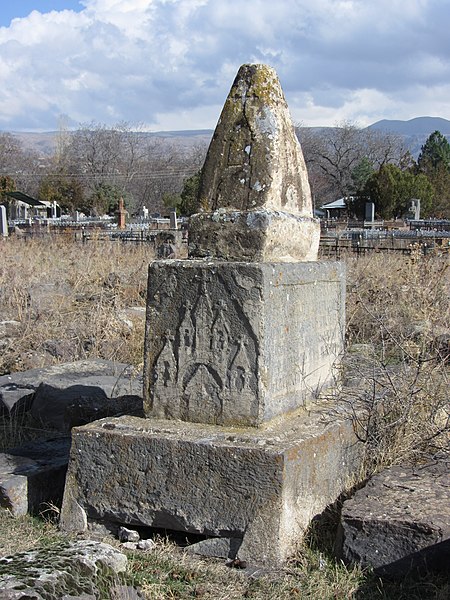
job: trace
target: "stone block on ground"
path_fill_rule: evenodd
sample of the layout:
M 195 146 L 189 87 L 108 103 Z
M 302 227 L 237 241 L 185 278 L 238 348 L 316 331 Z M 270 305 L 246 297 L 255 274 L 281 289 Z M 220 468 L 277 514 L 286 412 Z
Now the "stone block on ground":
M 0 600 L 18 600 L 22 598 L 37 600 L 50 600 L 75 598 L 80 600 L 103 597 L 96 582 L 95 578 L 102 568 L 106 568 L 117 575 L 126 569 L 127 559 L 123 553 L 107 544 L 99 542 L 81 540 L 38 549 L 20 553 L 6 557 L 0 558 Z M 100 581 L 103 586 L 105 581 Z
M 27 514 L 37 514 L 48 509 L 52 505 L 60 508 L 62 500 L 66 473 L 69 460 L 70 438 L 57 438 L 51 440 L 31 442 L 19 447 L 0 454 L 0 506 L 7 509 L 15 516 L 21 516 Z
M 430 569 L 447 570 L 450 564 L 450 474 L 448 458 L 442 457 L 432 463 L 415 467 L 407 466 L 395 466 L 373 477 L 366 486 L 355 493 L 354 497 L 344 502 L 342 513 L 339 546 L 342 557 L 348 562 L 371 567 L 380 573 L 390 575 L 403 574 L 415 569 Z
M 143 390 L 142 375 L 136 372 L 131 365 L 98 359 L 59 364 L 45 368 L 14 373 L 0 377 L 0 414 L 13 416 L 19 413 L 29 410 L 32 417 L 47 428 L 56 429 L 60 431 L 69 431 L 72 426 L 82 424 L 101 417 L 122 414 L 142 415 L 142 396 Z
M 73 442 L 60 523 L 62 528 L 68 531 L 86 530 L 89 521 L 105 521 L 130 527 L 146 526 L 230 539 L 230 547 L 239 558 L 254 564 L 280 564 L 288 558 L 312 519 L 339 496 L 360 466 L 361 454 L 350 419 L 336 409 L 331 416 L 329 404 L 325 403 L 295 417 L 263 429 L 238 429 L 172 421 L 160 421 L 127 417 L 102 420 L 73 430 Z
M 340 263 L 236 263 L 196 260 L 178 261 L 154 261 L 149 267 L 146 336 L 144 355 L 144 399 L 146 416 L 233 426 L 258 426 L 276 417 L 289 414 L 303 406 L 327 387 L 335 385 L 336 368 L 343 350 L 345 287 L 345 269 Z
M 104 387 L 108 387 L 110 383 L 105 381 L 106 377 L 102 377 L 102 382 L 97 382 L 101 385 L 88 385 L 85 379 L 83 383 L 65 388 L 56 388 L 47 384 L 40 384 L 35 393 L 30 413 L 35 420 L 43 425 L 48 429 L 53 429 L 63 432 L 69 432 L 72 427 L 84 424 L 108 416 L 117 416 L 127 414 L 138 416 L 143 416 L 143 401 L 141 396 L 134 395 L 109 398 L 104 391 Z

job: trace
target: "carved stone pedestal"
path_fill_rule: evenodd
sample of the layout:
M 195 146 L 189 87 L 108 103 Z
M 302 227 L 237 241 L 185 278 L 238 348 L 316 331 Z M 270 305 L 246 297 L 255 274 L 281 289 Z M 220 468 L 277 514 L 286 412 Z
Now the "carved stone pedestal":
M 148 417 L 237 426 L 258 426 L 278 416 L 287 415 L 336 382 L 334 369 L 343 351 L 345 288 L 345 270 L 341 263 L 253 263 L 189 260 L 185 261 L 156 261 L 149 266 L 144 374 L 144 396 L 145 412 Z
M 356 443 L 351 422 L 336 407 L 321 403 L 311 410 L 263 429 L 241 429 L 164 420 L 155 420 L 124 417 L 102 420 L 74 430 L 70 464 L 60 524 L 67 531 L 86 531 L 89 521 L 102 521 L 130 526 L 148 526 L 205 535 L 208 539 L 191 548 L 197 553 L 246 560 L 249 564 L 278 565 L 289 557 L 311 520 L 338 496 L 360 464 L 360 445 Z

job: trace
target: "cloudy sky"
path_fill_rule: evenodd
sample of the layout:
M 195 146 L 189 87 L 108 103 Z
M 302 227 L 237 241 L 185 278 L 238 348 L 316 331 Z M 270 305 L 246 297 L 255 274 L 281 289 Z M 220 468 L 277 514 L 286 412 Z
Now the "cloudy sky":
M 450 0 L 52 0 L 0 0 L 0 131 L 37 131 L 57 129 L 63 119 L 70 128 L 89 121 L 110 125 L 123 121 L 133 124 L 142 123 L 150 130 L 168 130 L 214 128 L 222 106 L 239 66 L 249 62 L 264 62 L 274 67 L 278 72 L 294 121 L 305 126 L 333 125 L 346 120 L 364 126 L 381 119 L 408 119 L 420 116 L 438 116 L 450 119 Z

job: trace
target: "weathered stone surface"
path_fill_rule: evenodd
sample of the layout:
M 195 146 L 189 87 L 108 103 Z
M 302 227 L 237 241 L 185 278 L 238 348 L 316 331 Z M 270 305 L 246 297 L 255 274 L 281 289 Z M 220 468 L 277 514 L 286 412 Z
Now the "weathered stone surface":
M 257 426 L 276 417 L 296 410 L 319 391 L 334 383 L 333 368 L 343 349 L 345 279 L 343 267 L 337 263 L 236 263 L 192 261 L 155 261 L 149 266 L 147 329 L 144 358 L 144 397 L 146 416 L 238 426 Z
M 450 472 L 448 459 L 443 458 L 432 464 L 415 467 L 395 466 L 372 478 L 365 487 L 358 491 L 353 498 L 344 502 L 342 513 L 340 539 L 341 553 L 344 559 L 350 562 L 372 567 L 384 574 L 405 573 L 416 567 L 447 569 L 450 562 Z
M 203 169 L 200 186 L 200 199 L 212 211 L 225 207 L 245 211 L 263 207 L 311 216 L 312 207 L 305 163 L 292 123 L 284 96 L 275 70 L 263 64 L 251 64 L 240 68 L 227 98 L 214 134 Z
M 127 559 L 123 553 L 107 544 L 90 541 L 78 541 L 47 548 L 43 548 L 6 557 L 0 559 L 0 600 L 18 600 L 22 598 L 40 600 L 55 600 L 61 598 L 77 598 L 81 599 L 98 598 L 100 593 L 95 581 L 95 577 L 99 571 L 100 567 L 106 567 L 116 573 L 120 573 L 126 569 Z
M 315 221 L 307 217 L 295 215 L 280 211 L 260 210 L 242 212 L 218 210 L 214 213 L 200 213 L 190 218 L 189 237 L 189 256 L 201 258 L 205 257 L 233 261 L 255 261 L 276 262 L 309 261 L 316 260 L 320 235 Z
M 50 504 L 57 506 L 61 505 L 68 462 L 69 458 L 70 438 L 59 438 L 51 440 L 32 442 L 0 454 L 0 506 L 9 509 L 14 516 L 21 516 L 29 513 L 36 514 L 43 510 L 47 509 Z
M 119 541 L 124 542 L 136 542 L 140 540 L 140 536 L 138 532 L 134 530 L 132 530 L 122 526 L 123 527 L 119 527 L 118 533 L 118 537 Z
M 17 389 L 25 388 L 25 393 L 29 393 L 29 389 L 35 390 L 42 382 L 55 387 L 63 388 L 78 384 L 82 378 L 88 379 L 88 384 L 95 385 L 95 378 L 108 377 L 113 377 L 115 385 L 108 380 L 109 387 L 103 391 L 109 396 L 116 396 L 136 393 L 141 383 L 138 376 L 134 372 L 133 367 L 124 363 L 99 359 L 90 359 L 67 363 L 63 363 L 44 368 L 33 369 L 21 372 L 12 373 L 8 375 L 0 376 L 0 392 L 13 386 Z
M 95 359 L 60 364 L 46 368 L 14 373 L 0 377 L 0 414 L 14 415 L 21 411 L 31 410 L 31 415 L 47 427 L 67 432 L 73 426 L 106 416 L 121 414 L 134 414 L 140 416 L 142 412 L 142 376 L 135 373 L 132 366 L 107 360 Z
M 226 559 L 236 557 L 242 542 L 242 539 L 238 538 L 209 538 L 185 547 L 185 553 L 190 554 L 199 555 L 207 557 L 222 558 Z
M 240 558 L 256 564 L 273 564 L 285 561 L 311 520 L 338 496 L 360 464 L 359 448 L 350 421 L 337 412 L 330 417 L 329 406 L 324 404 L 294 418 L 261 430 L 237 429 L 171 421 L 160 421 L 127 417 L 101 421 L 73 430 L 73 444 L 61 516 L 61 526 L 68 531 L 78 530 L 89 519 L 113 522 L 130 526 L 150 526 L 240 540 L 234 547 Z
M 320 233 L 318 221 L 313 218 L 310 188 L 303 156 L 275 70 L 265 65 L 244 65 L 240 68 L 226 101 L 208 151 L 202 172 L 199 194 L 200 203 L 206 214 L 191 219 L 189 252 L 191 257 L 209 256 L 231 260 L 265 260 L 269 261 L 316 260 Z M 242 237 L 249 236 L 248 244 Z

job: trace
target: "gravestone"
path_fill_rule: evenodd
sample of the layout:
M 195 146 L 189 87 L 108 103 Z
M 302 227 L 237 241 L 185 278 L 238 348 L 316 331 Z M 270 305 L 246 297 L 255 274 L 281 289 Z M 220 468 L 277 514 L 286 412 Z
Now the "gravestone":
M 176 210 L 171 210 L 170 213 L 170 229 L 175 230 L 179 229 L 178 228 L 177 215 Z
M 118 210 L 116 211 L 118 223 L 118 229 L 122 230 L 126 228 L 126 220 L 127 212 L 124 207 L 124 203 L 123 198 L 120 198 L 119 201 L 118 206 Z
M 374 222 L 375 218 L 375 204 L 372 202 L 366 202 L 365 205 L 365 221 L 372 222 Z
M 6 208 L 4 205 L 0 205 L 0 236 L 7 237 L 8 235 L 8 226 L 6 212 Z
M 144 365 L 144 400 L 146 419 L 127 417 L 104 420 L 73 430 L 72 454 L 61 517 L 62 528 L 72 531 L 87 529 L 91 521 L 167 528 L 221 539 L 203 540 L 196 548 L 201 555 L 218 552 L 256 564 L 277 565 L 289 558 L 313 517 L 338 497 L 360 465 L 361 453 L 351 423 L 339 406 L 318 398 L 325 389 L 336 384 L 335 372 L 343 349 L 345 276 L 342 264 L 317 262 L 319 225 L 312 215 L 310 191 L 303 157 L 275 71 L 264 65 L 244 65 L 239 71 L 226 102 L 207 155 L 200 183 L 200 203 L 204 210 L 190 220 L 189 260 L 156 260 L 149 265 Z

